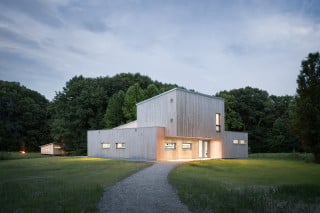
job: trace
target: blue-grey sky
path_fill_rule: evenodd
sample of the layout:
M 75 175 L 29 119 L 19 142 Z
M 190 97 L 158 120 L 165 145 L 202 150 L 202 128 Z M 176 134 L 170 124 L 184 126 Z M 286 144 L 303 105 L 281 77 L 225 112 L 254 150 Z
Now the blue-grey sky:
M 232 1 L 222 0 L 109 0 L 0 0 L 0 80 L 17 81 L 29 88 L 38 91 L 52 101 L 56 91 L 61 91 L 66 82 L 76 75 L 82 75 L 86 77 L 111 76 L 123 72 L 138 72 L 161 82 L 177 84 L 207 94 L 214 94 L 219 91 L 250 86 L 259 88 L 276 95 L 294 95 L 296 88 L 296 78 L 299 73 L 301 61 L 311 52 L 320 51 L 320 0 L 272 0 L 264 1 L 236 0 Z

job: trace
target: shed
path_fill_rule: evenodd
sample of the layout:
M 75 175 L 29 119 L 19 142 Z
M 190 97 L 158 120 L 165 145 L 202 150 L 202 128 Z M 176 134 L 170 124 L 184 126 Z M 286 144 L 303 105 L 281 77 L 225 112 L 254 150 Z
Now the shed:
M 60 143 L 51 143 L 47 144 L 40 146 L 41 150 L 41 154 L 48 155 L 64 155 L 65 153 L 65 151 L 63 149 L 63 145 Z

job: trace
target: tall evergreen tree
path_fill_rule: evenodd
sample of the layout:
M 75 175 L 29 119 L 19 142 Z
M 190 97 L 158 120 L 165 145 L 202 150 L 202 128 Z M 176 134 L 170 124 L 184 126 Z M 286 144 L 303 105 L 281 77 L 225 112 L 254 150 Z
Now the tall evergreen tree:
M 302 142 L 304 148 L 308 151 L 312 152 L 317 163 L 320 163 L 320 97 L 320 56 L 319 52 L 315 53 L 310 53 L 307 58 L 308 59 L 302 61 L 300 74 L 298 75 L 297 82 L 298 86 L 297 90 L 296 105 L 296 116 L 295 129 L 297 134 Z
M 108 128 L 112 128 L 119 125 L 124 123 L 125 121 L 125 120 L 122 108 L 123 107 L 125 94 L 121 89 L 119 92 L 114 94 L 110 99 L 108 105 L 105 116 L 105 127 Z
M 125 95 L 124 102 L 123 110 L 125 118 L 128 120 L 126 121 L 132 121 L 136 119 L 136 113 L 137 107 L 136 109 L 136 104 L 144 99 L 144 92 L 141 88 L 137 82 L 136 84 L 132 85 L 127 91 Z

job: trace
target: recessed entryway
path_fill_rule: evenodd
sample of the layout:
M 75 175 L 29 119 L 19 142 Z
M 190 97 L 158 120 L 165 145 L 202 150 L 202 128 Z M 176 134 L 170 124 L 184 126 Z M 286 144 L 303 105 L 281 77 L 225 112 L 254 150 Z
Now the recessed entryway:
M 199 158 L 208 158 L 209 156 L 209 141 L 201 140 L 199 140 Z

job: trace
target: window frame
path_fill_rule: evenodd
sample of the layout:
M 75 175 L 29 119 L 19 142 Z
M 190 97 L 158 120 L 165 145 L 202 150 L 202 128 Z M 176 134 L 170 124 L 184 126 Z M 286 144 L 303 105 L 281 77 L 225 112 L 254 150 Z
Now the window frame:
M 176 150 L 177 146 L 178 145 L 174 142 L 165 142 L 164 146 L 165 148 L 165 150 Z M 172 144 L 174 146 L 172 148 L 168 146 L 168 144 Z
M 237 139 L 233 139 L 233 144 L 234 144 L 238 145 L 239 144 L 239 140 Z
M 190 142 L 183 142 L 182 145 L 182 150 L 192 150 L 192 143 Z M 186 145 L 187 144 L 190 146 L 187 148 L 183 146 Z
M 107 142 L 101 142 L 101 149 L 110 149 L 111 147 L 111 143 Z M 103 145 L 107 145 L 107 147 L 106 147 Z
M 116 143 L 115 144 L 115 148 L 118 149 L 126 149 L 126 143 L 122 142 L 118 142 Z M 119 147 L 119 145 L 120 145 L 120 146 Z
M 246 144 L 246 140 L 242 139 L 240 139 L 239 142 L 239 144 L 243 145 Z
M 221 132 L 221 113 L 216 113 L 215 116 L 216 131 L 217 132 Z

